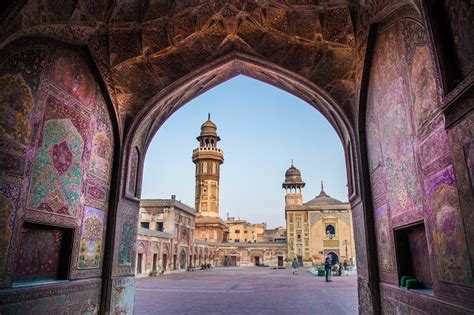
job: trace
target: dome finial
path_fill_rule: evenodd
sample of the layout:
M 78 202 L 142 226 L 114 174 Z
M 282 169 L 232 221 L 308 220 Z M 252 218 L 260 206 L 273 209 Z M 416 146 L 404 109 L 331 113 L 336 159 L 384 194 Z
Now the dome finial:
M 294 163 L 292 158 L 291 161 L 291 166 L 294 166 Z
M 208 113 L 208 120 L 210 120 L 210 113 Z
M 325 194 L 323 180 L 321 180 L 321 191 L 319 195 L 319 197 L 324 197 L 322 196 L 329 197 L 326 193 Z

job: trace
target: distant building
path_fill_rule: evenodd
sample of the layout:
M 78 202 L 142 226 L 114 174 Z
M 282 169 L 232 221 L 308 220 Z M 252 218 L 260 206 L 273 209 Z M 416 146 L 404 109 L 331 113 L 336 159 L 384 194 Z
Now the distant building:
M 215 257 L 215 249 L 202 243 L 198 244 L 194 241 L 195 229 L 195 218 L 196 214 L 194 209 L 178 201 L 172 195 L 172 199 L 153 199 L 149 200 L 145 199 L 140 201 L 140 226 L 138 230 L 137 245 L 136 275 L 147 274 L 153 270 L 171 271 L 174 270 L 184 270 L 188 267 L 212 262 Z
M 352 216 L 349 204 L 332 198 L 325 193 L 322 184 L 320 194 L 304 204 L 301 189 L 305 186 L 300 171 L 292 164 L 285 174 L 285 180 L 282 186 L 286 191 L 285 200 L 285 213 L 286 227 L 267 229 L 266 223 L 254 224 L 239 218 L 228 217 L 225 221 L 220 218 L 219 201 L 220 167 L 224 160 L 223 151 L 217 147 L 218 138 L 216 125 L 209 119 L 202 124 L 199 138 L 199 147 L 193 150 L 192 159 L 196 167 L 195 209 L 180 202 L 173 196 L 169 199 L 142 200 L 140 204 L 140 218 L 138 234 L 136 275 L 145 274 L 153 270 L 167 271 L 182 270 L 208 263 L 214 266 L 244 266 L 265 265 L 274 267 L 287 265 L 296 257 L 302 265 L 322 264 L 326 256 L 331 258 L 333 262 L 346 260 L 351 263 L 355 258 L 352 224 Z
M 251 223 L 247 221 L 239 218 L 237 220 L 233 217 L 228 217 L 225 223 L 227 224 L 229 232 L 227 243 L 249 243 L 282 242 L 286 242 L 286 227 L 279 227 L 272 229 L 267 229 L 267 223 Z
M 352 218 L 352 212 L 349 203 L 342 202 L 327 195 L 324 190 L 323 184 L 321 181 L 321 191 L 319 195 L 307 202 L 303 204 L 303 196 L 301 191 L 305 184 L 302 179 L 300 171 L 292 164 L 285 174 L 285 180 L 282 186 L 286 191 L 285 200 L 285 214 L 287 231 L 288 256 L 290 259 L 297 258 L 300 263 L 306 265 L 310 265 L 314 264 L 319 265 L 323 263 L 326 257 L 330 257 L 333 263 L 346 261 L 349 263 L 355 262 L 355 249 Z
M 286 235 L 286 228 L 284 227 L 276 227 L 278 228 L 270 229 L 266 229 L 262 232 L 264 233 L 259 233 L 257 238 L 257 242 L 269 242 L 286 243 L 287 238 Z
M 250 266 L 259 266 L 263 265 L 271 267 L 276 267 L 278 266 L 283 267 L 288 264 L 287 262 L 287 247 L 286 243 L 261 243 L 258 242 L 254 243 L 234 243 L 218 244 L 216 251 L 218 258 L 219 266 L 237 266 L 241 267 Z
M 230 243 L 246 243 L 248 242 L 253 243 L 257 241 L 257 236 L 254 225 L 251 224 L 245 220 L 236 219 L 232 218 L 228 218 L 226 223 L 229 228 L 228 241 Z

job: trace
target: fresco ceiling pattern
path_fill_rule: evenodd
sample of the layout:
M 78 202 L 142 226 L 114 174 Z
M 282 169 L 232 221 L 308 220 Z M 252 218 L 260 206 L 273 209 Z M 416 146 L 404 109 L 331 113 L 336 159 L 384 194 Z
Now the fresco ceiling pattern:
M 10 35 L 49 33 L 59 38 L 82 41 L 88 44 L 105 80 L 109 79 L 109 89 L 122 117 L 128 115 L 132 116 L 158 92 L 177 79 L 230 51 L 238 51 L 269 61 L 293 71 L 311 80 L 327 91 L 343 106 L 349 106 L 354 92 L 354 55 L 355 39 L 350 7 L 345 0 L 309 1 L 170 1 L 144 0 L 119 1 L 113 5 L 111 1 L 80 0 L 76 1 L 49 1 L 45 3 L 31 0 L 4 24 L 6 31 L 1 38 L 2 45 L 6 44 Z

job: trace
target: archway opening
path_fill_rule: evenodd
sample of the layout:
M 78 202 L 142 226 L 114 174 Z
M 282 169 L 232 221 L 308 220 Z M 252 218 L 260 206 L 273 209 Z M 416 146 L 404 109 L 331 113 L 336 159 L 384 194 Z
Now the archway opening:
M 311 169 L 306 165 L 317 164 L 318 157 L 324 159 L 325 154 L 319 149 L 325 145 L 314 140 L 315 130 L 299 130 L 298 124 L 310 126 L 309 120 L 316 124 L 325 119 L 301 100 L 283 91 L 246 77 L 237 77 L 211 90 L 188 104 L 164 124 L 154 138 L 159 143 L 158 150 L 154 143 L 146 144 L 147 156 L 143 167 L 145 175 L 141 187 L 141 212 L 150 213 L 163 212 L 156 222 L 148 222 L 151 228 L 159 221 L 165 228 L 163 232 L 180 236 L 184 230 L 191 236 L 189 261 L 198 261 L 192 266 L 188 266 L 187 270 L 221 267 L 233 267 L 254 266 L 261 270 L 276 270 L 289 268 L 294 257 L 307 273 L 310 268 L 317 274 L 325 259 L 325 253 L 337 248 L 337 252 L 343 252 L 343 240 L 335 237 L 335 230 L 327 239 L 325 222 L 331 222 L 333 228 L 341 220 L 338 230 L 345 230 L 348 249 L 344 258 L 355 263 L 355 243 L 349 204 L 336 199 L 347 200 L 345 147 L 340 145 L 340 137 L 327 122 L 324 130 L 320 130 L 319 134 L 332 132 L 332 140 L 338 147 L 337 154 L 329 155 L 333 160 L 340 158 L 337 170 L 331 168 L 329 159 L 321 163 L 325 168 Z M 300 105 L 304 110 L 297 115 L 295 110 L 278 114 L 276 109 L 272 114 L 267 104 L 261 104 L 260 108 L 247 109 L 242 103 L 239 109 L 243 115 L 215 101 L 215 108 L 205 108 L 206 97 L 215 97 L 214 91 L 241 81 L 252 86 L 261 93 L 264 87 L 279 95 L 274 98 L 287 97 L 286 102 L 294 106 L 293 110 Z M 260 184 L 258 179 L 266 175 L 267 185 L 276 187 L 278 197 L 272 197 L 277 201 L 269 208 L 279 208 L 277 214 L 271 213 L 265 220 L 279 217 L 270 226 L 254 223 L 264 221 L 252 216 L 247 221 L 236 217 L 249 215 L 262 205 L 258 204 L 246 214 L 231 208 L 223 196 L 238 196 L 232 201 L 238 205 L 238 199 L 244 204 L 256 199 L 243 194 L 259 189 L 262 197 L 266 192 L 266 185 Z M 222 148 L 226 151 L 226 165 L 235 164 L 230 174 L 220 168 Z M 293 130 L 277 135 L 274 126 L 268 125 L 268 121 L 273 121 L 287 129 L 294 122 Z M 315 178 L 308 181 L 308 202 L 303 202 L 303 184 L 301 177 Z M 242 156 L 239 151 L 246 151 L 247 164 L 257 164 L 251 169 L 241 164 Z M 228 229 L 221 234 L 213 226 L 221 223 Z M 352 276 L 353 302 L 356 306 L 355 276 Z M 299 172 L 291 158 L 295 158 L 306 171 Z M 260 109 L 262 114 L 271 113 L 264 122 L 261 116 L 253 120 Z M 331 197 L 324 191 L 333 192 L 336 186 L 343 191 Z M 313 117 L 306 121 L 297 119 L 312 114 L 319 116 L 319 121 Z M 231 177 L 238 178 L 244 186 L 226 181 Z M 178 239 L 170 242 L 179 250 L 183 240 Z M 167 224 L 165 217 L 172 212 L 172 224 Z M 208 110 L 214 114 L 203 124 Z M 231 143 L 221 147 L 220 137 Z M 141 289 L 138 283 L 136 298 L 140 299 Z M 237 85 L 236 91 L 249 91 Z M 214 133 L 212 125 L 217 125 L 218 135 Z M 250 128 L 255 130 L 250 135 L 244 130 Z M 256 163 L 255 157 L 262 159 L 263 164 Z M 201 219 L 208 219 L 211 225 L 207 224 Z M 183 269 L 179 264 L 172 269 Z M 296 147 L 310 145 L 302 150 Z M 265 161 L 264 155 L 273 157 Z M 226 111 L 229 119 L 223 119 Z M 258 118 L 264 127 L 258 126 Z M 219 207 L 228 209 L 219 212 Z M 272 160 L 279 161 L 270 166 Z M 136 308 L 142 303 L 137 300 Z M 273 147 L 272 153 L 266 152 Z M 190 160 L 191 152 L 194 165 Z M 182 120 L 181 116 L 191 120 Z M 259 174 L 258 168 L 264 168 Z M 325 180 L 325 189 L 321 180 Z M 262 198 L 269 204 L 269 199 Z M 281 275 L 288 275 L 282 270 Z M 203 152 L 208 155 L 199 156 Z M 189 220 L 195 220 L 193 225 Z

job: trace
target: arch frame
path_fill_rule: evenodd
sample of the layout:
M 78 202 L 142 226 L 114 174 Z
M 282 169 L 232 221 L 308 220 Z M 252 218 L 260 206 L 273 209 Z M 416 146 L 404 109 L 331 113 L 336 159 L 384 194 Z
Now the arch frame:
M 132 149 L 138 147 L 140 151 L 142 159 L 139 163 L 138 177 L 141 178 L 147 149 L 157 131 L 172 114 L 193 99 L 222 83 L 239 75 L 244 75 L 279 88 L 303 100 L 322 114 L 329 122 L 336 132 L 341 142 L 345 156 L 349 201 L 354 214 L 358 221 L 354 220 L 354 227 L 360 222 L 365 226 L 370 223 L 364 201 L 371 199 L 362 198 L 362 180 L 360 175 L 362 171 L 362 165 L 360 157 L 360 137 L 357 133 L 357 125 L 352 119 L 352 114 L 345 112 L 342 107 L 333 99 L 329 93 L 313 82 L 298 74 L 272 63 L 257 57 L 238 52 L 230 52 L 178 79 L 159 92 L 145 104 L 137 114 L 124 138 L 122 161 L 122 175 L 120 193 L 122 198 L 128 202 L 138 204 L 141 188 L 137 186 L 137 192 L 135 196 L 127 195 L 130 168 L 128 163 Z M 372 313 L 377 313 L 379 303 L 377 281 L 377 275 L 370 269 L 373 262 L 374 251 L 369 240 L 373 226 L 360 229 L 354 236 L 358 253 L 357 257 L 364 257 L 365 263 L 357 264 L 361 276 L 358 278 L 359 292 L 363 297 L 358 300 L 364 309 L 370 309 Z M 371 290 L 362 290 L 366 287 L 371 287 Z M 200 251 L 199 256 L 203 257 Z
M 359 183 L 359 159 L 357 155 L 358 141 L 354 124 L 348 115 L 329 93 L 311 81 L 300 75 L 263 59 L 239 52 L 231 52 L 193 71 L 164 88 L 148 101 L 138 113 L 133 121 L 129 130 L 124 139 L 124 152 L 123 161 L 129 161 L 131 157 L 131 147 L 138 147 L 140 155 L 138 175 L 140 179 L 143 172 L 143 163 L 146 152 L 155 134 L 167 119 L 175 112 L 196 97 L 226 81 L 240 75 L 246 76 L 274 86 L 287 92 L 303 100 L 322 114 L 335 130 L 341 142 L 345 155 L 349 197 L 350 201 L 359 199 L 361 189 Z M 122 167 L 126 180 L 121 189 L 123 196 L 132 201 L 139 201 L 141 187 L 137 187 L 137 192 L 134 196 L 126 193 L 131 172 L 128 163 Z

